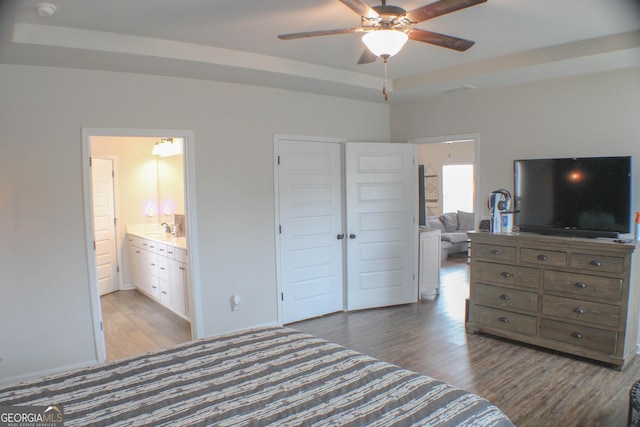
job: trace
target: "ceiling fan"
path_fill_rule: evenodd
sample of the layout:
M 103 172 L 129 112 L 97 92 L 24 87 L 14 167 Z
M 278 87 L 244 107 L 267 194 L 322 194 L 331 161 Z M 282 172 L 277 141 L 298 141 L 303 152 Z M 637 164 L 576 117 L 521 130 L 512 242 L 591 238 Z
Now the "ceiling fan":
M 362 0 L 339 0 L 353 11 L 361 16 L 361 27 L 302 32 L 277 35 L 280 39 L 287 40 L 320 36 L 353 33 L 364 33 L 363 41 L 367 47 L 359 59 L 357 64 L 364 64 L 374 62 L 378 56 L 385 61 L 399 51 L 408 39 L 460 51 L 465 51 L 474 45 L 474 41 L 414 28 L 414 25 L 427 20 L 485 2 L 488 0 L 439 0 L 408 12 L 400 7 L 386 4 L 386 0 L 381 0 L 381 5 L 371 7 Z M 380 47 L 379 42 L 387 46 Z M 376 38 L 381 40 L 372 40 Z

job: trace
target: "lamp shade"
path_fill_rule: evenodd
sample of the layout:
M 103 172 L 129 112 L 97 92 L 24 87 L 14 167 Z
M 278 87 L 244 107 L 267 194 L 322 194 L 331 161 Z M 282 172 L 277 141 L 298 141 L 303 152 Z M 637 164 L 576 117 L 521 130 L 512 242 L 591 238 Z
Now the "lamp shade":
M 398 53 L 400 50 L 408 40 L 408 35 L 402 31 L 392 30 L 377 30 L 366 33 L 362 38 L 363 42 L 372 53 L 379 57 L 390 57 Z

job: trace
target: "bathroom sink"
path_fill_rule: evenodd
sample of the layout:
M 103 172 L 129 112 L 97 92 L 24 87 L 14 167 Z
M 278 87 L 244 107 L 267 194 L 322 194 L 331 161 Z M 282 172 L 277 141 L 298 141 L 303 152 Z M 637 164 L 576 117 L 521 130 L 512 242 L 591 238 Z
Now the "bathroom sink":
M 168 233 L 147 233 L 149 234 L 144 234 L 144 236 L 152 239 L 165 240 L 171 240 L 174 236 Z

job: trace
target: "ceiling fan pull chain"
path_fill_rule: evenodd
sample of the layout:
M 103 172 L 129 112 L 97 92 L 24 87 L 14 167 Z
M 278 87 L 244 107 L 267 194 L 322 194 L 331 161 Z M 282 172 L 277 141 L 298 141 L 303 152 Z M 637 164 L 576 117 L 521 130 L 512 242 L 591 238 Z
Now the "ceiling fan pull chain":
M 383 86 L 382 91 L 385 101 L 388 101 L 388 94 L 386 88 L 388 76 L 387 71 L 387 59 L 384 59 L 383 57 L 384 75 Z

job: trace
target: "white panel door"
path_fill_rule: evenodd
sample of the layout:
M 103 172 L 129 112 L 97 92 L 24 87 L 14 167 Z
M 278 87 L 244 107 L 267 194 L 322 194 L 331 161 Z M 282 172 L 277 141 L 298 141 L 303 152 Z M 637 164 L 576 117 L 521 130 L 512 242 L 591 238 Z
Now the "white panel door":
M 338 143 L 279 140 L 278 145 L 279 164 L 278 169 L 278 196 L 280 224 L 279 231 L 281 300 L 283 324 L 338 311 L 343 310 L 343 240 L 337 238 L 342 232 L 341 147 Z
M 91 168 L 92 176 L 94 227 L 94 239 L 99 291 L 100 296 L 112 292 L 117 291 L 119 287 L 118 283 L 116 241 L 114 197 L 113 160 L 108 159 L 92 158 Z
M 417 259 L 418 229 L 416 220 L 418 203 L 417 184 L 417 172 L 415 164 L 415 144 L 374 143 L 347 143 L 345 152 L 346 172 L 347 230 L 348 237 L 347 254 L 347 308 L 351 310 L 415 302 L 418 296 L 417 281 Z

